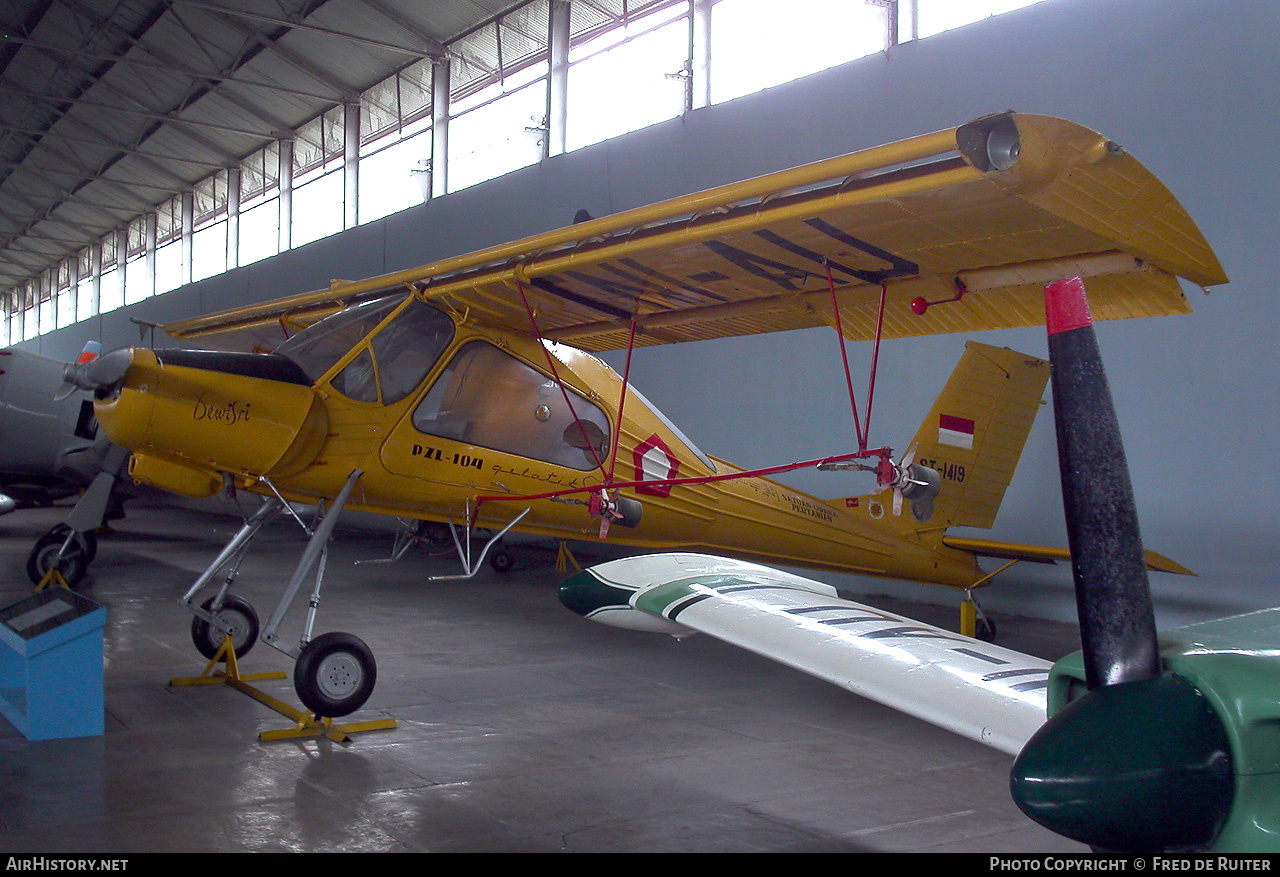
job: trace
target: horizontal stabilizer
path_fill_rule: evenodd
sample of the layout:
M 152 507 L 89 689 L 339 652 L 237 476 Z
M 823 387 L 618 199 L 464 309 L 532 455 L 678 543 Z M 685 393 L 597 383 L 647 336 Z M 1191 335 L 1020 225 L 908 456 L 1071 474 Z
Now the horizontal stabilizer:
M 943 538 L 944 545 L 960 550 L 968 551 L 980 556 L 1051 564 L 1059 560 L 1070 561 L 1070 553 L 1068 549 L 1001 542 L 952 536 L 948 535 Z M 1160 554 L 1148 550 L 1144 552 L 1147 568 L 1154 571 L 1185 575 L 1196 575 L 1191 570 Z
M 764 566 L 701 554 L 673 553 L 640 556 L 604 563 L 572 576 L 561 585 L 560 600 L 578 614 L 613 626 L 663 631 L 679 636 L 702 632 L 837 685 L 845 689 L 1007 753 L 1015 754 L 1045 719 L 1049 662 L 839 597 L 832 587 Z

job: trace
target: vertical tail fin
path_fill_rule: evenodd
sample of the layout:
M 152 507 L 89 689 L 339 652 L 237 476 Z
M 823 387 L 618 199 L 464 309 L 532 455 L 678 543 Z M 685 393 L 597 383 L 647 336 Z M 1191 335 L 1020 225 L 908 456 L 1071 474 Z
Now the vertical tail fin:
M 1049 375 L 1049 363 L 1032 356 L 970 341 L 953 373 L 916 434 L 914 461 L 940 473 L 941 485 L 929 523 L 930 527 L 960 526 L 991 527 L 1040 406 Z

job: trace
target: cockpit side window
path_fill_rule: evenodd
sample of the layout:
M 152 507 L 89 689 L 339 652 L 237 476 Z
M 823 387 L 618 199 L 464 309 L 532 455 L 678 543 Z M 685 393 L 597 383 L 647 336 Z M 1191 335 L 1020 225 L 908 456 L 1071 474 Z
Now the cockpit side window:
M 453 337 L 453 323 L 445 314 L 426 304 L 415 299 L 372 339 L 371 346 L 377 364 L 383 404 L 390 404 L 400 400 L 416 389 L 439 358 Z
M 420 432 L 585 471 L 596 468 L 607 456 L 610 444 L 608 419 L 599 407 L 571 390 L 572 411 L 555 381 L 488 343 L 477 341 L 465 345 L 447 366 L 415 410 L 412 421 Z

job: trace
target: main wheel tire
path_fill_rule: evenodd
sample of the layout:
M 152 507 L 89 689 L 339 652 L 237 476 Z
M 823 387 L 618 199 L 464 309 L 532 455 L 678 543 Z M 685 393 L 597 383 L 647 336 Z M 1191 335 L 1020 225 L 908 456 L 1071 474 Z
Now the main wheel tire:
M 27 566 L 28 575 L 33 584 L 39 584 L 52 567 L 56 565 L 60 574 L 69 587 L 74 588 L 79 584 L 86 572 L 91 558 L 89 540 L 82 538 L 84 534 L 74 538 L 61 558 L 58 557 L 70 531 L 65 529 L 58 533 L 58 527 L 38 539 L 28 557 Z
M 496 572 L 504 574 L 510 571 L 514 565 L 514 557 L 510 552 L 500 549 L 491 554 L 489 561 L 491 566 Z
M 301 702 L 318 717 L 335 718 L 355 712 L 368 700 L 376 683 L 376 663 L 371 650 L 362 640 L 352 634 L 336 631 L 322 634 L 303 647 L 295 666 L 294 675 L 294 688 Z
M 253 606 L 244 599 L 228 593 L 215 616 L 232 626 L 232 642 L 237 658 L 241 658 L 251 650 L 259 635 L 259 619 Z M 225 636 L 221 630 L 198 616 L 192 620 L 191 635 L 196 649 L 207 659 L 213 660 L 224 643 Z M 202 609 L 212 612 L 214 598 L 211 597 L 202 604 Z

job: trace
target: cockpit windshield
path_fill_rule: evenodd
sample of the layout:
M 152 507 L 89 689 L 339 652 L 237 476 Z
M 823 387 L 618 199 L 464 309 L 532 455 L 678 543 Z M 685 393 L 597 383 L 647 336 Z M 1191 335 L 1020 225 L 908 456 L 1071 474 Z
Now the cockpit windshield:
M 392 403 L 404 398 L 419 386 L 452 339 L 454 326 L 446 315 L 417 299 L 412 299 L 331 382 L 333 389 L 356 401 Z M 404 296 L 396 295 L 355 305 L 318 322 L 282 344 L 276 351 L 296 362 L 314 382 L 354 348 L 396 307 L 404 302 Z
M 276 353 L 286 356 L 297 364 L 314 383 L 340 359 L 352 350 L 393 308 L 404 300 L 402 294 L 368 301 L 346 308 L 315 323 L 292 337 L 276 348 Z

